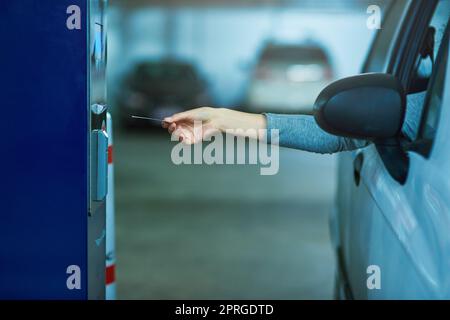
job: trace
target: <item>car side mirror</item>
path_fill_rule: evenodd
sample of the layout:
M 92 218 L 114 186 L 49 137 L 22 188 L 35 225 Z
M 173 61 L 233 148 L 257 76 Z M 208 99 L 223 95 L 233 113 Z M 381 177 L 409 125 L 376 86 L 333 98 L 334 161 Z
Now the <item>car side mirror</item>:
M 314 114 L 317 124 L 324 130 L 334 135 L 351 138 L 371 140 L 380 140 L 398 137 L 404 121 L 406 104 L 406 95 L 402 85 L 398 79 L 392 75 L 380 73 L 368 73 L 339 80 L 326 87 L 319 95 L 314 106 Z

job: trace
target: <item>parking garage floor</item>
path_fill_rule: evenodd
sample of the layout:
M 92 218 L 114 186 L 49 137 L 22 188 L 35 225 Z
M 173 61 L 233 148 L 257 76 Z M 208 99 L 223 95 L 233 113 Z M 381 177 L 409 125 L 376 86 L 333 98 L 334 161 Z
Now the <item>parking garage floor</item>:
M 274 176 L 260 176 L 258 165 L 225 165 L 221 166 L 187 165 L 177 166 L 171 163 L 170 153 L 173 145 L 168 135 L 158 131 L 125 132 L 115 131 L 117 269 L 118 299 L 332 299 L 334 259 L 329 237 L 328 216 L 332 206 L 335 180 L 335 158 L 282 149 L 280 155 L 280 172 Z

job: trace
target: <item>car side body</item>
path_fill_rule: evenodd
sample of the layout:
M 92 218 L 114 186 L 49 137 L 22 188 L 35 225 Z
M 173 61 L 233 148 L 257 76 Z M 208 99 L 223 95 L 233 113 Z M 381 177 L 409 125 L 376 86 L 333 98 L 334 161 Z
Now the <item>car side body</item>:
M 404 163 L 394 154 L 387 154 L 381 143 L 376 141 L 368 147 L 357 151 L 340 154 L 338 169 L 338 189 L 336 206 L 331 217 L 331 232 L 338 264 L 336 280 L 336 297 L 352 299 L 450 299 L 450 140 L 450 67 L 448 63 L 448 14 L 450 10 L 450 1 L 445 1 L 395 0 L 385 18 L 385 26 L 375 40 L 363 72 L 376 72 L 392 74 L 404 85 L 408 99 L 408 104 L 418 100 L 423 106 L 420 126 L 417 130 L 417 136 L 411 140 L 399 133 L 398 140 Z M 428 80 L 418 86 L 418 61 L 422 62 L 423 47 L 431 25 L 442 40 L 435 43 L 432 71 Z M 375 274 L 379 283 L 373 284 Z

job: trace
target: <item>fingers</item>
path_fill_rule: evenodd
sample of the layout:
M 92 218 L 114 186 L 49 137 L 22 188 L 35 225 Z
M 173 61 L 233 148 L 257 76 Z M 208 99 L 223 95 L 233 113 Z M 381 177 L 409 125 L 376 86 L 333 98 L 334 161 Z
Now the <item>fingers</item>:
M 177 126 L 175 125 L 177 124 L 173 123 L 169 125 L 168 128 L 168 132 L 171 134 L 175 131 Z
M 172 135 L 179 141 L 189 145 L 196 143 L 195 141 L 196 141 L 195 137 L 193 133 L 189 128 L 182 126 L 177 126 L 175 130 L 173 131 Z
M 162 127 L 163 125 L 163 128 L 167 129 L 167 130 L 169 134 L 173 134 L 177 129 L 177 125 L 178 124 L 174 123 L 163 122 Z
M 213 135 L 220 131 L 216 129 L 212 128 L 198 127 L 192 127 L 191 125 L 182 123 L 180 124 L 173 123 L 168 126 L 168 132 L 175 138 L 172 140 L 177 140 L 184 143 L 189 145 L 198 143 L 206 139 L 209 139 Z
M 196 121 L 206 121 L 210 120 L 212 114 L 210 108 L 203 107 L 205 108 L 199 108 L 186 111 L 175 114 L 170 117 L 167 117 L 163 119 L 162 127 L 168 130 L 169 134 L 173 134 L 174 138 L 188 145 L 197 143 L 202 141 L 202 125 L 196 127 Z

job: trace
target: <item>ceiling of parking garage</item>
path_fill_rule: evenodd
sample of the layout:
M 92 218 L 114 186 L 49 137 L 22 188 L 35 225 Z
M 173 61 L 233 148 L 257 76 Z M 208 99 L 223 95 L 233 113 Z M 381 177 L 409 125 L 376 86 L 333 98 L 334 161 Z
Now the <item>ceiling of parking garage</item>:
M 383 5 L 391 0 L 110 0 L 112 5 L 124 8 L 133 8 L 143 6 L 176 6 L 209 7 L 215 6 L 222 7 L 252 7 L 264 5 L 266 6 L 287 7 L 291 7 L 302 8 L 306 10 L 329 11 L 354 10 L 364 8 L 374 4 Z

